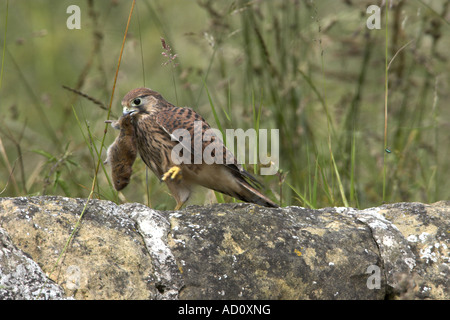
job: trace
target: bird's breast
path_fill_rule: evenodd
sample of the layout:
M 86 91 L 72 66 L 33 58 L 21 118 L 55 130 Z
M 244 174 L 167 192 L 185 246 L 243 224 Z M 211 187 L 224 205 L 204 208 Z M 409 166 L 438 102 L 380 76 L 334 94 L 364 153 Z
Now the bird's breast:
M 157 175 L 160 176 L 167 171 L 170 166 L 171 161 L 170 160 L 171 153 L 174 143 L 164 130 L 150 117 L 146 117 L 135 121 L 136 144 L 140 155 L 145 164 Z

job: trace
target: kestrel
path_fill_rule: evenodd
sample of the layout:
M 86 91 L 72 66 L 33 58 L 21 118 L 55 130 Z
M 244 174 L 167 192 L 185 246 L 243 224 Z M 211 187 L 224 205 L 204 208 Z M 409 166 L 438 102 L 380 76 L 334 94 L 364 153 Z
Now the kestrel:
M 204 118 L 190 108 L 176 107 L 164 99 L 159 93 L 147 88 L 137 88 L 127 93 L 123 99 L 124 117 L 122 123 L 129 117 L 134 130 L 134 142 L 143 161 L 161 181 L 165 182 L 177 203 L 175 210 L 180 209 L 190 196 L 194 186 L 199 185 L 222 193 L 247 202 L 269 207 L 277 207 L 279 206 L 257 190 L 261 185 L 254 177 L 244 170 L 217 135 L 211 134 L 211 128 Z M 181 143 L 189 152 L 191 161 L 180 162 L 174 158 L 172 150 Z M 201 141 L 201 151 L 212 150 L 211 155 L 214 161 L 204 161 L 200 163 L 196 161 L 199 151 L 195 147 L 196 142 Z M 190 143 L 175 135 L 176 129 L 184 129 L 192 138 Z M 199 140 L 195 139 L 200 136 Z

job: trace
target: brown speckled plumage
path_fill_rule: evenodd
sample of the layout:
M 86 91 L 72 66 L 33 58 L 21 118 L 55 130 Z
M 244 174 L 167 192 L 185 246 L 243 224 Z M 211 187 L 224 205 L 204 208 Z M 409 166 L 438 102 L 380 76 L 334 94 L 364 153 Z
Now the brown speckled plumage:
M 165 181 L 169 189 L 177 202 L 177 210 L 188 200 L 194 185 L 200 185 L 215 190 L 247 202 L 252 202 L 263 206 L 276 207 L 278 206 L 256 189 L 259 185 L 256 179 L 243 169 L 237 162 L 234 156 L 226 147 L 220 139 L 208 131 L 207 140 L 204 134 L 210 127 L 204 118 L 191 109 L 176 107 L 165 100 L 159 93 L 147 88 L 137 88 L 126 94 L 122 101 L 124 110 L 129 110 L 134 128 L 136 146 L 143 161 L 159 178 Z M 192 137 L 196 134 L 203 134 L 203 138 L 201 148 L 203 153 L 206 147 L 216 150 L 222 150 L 222 155 L 214 155 L 215 159 L 222 162 L 215 161 L 211 164 L 202 163 L 194 164 L 194 138 L 191 139 L 191 145 L 178 141 L 172 141 L 173 134 L 176 129 L 187 129 Z M 179 142 L 191 150 L 191 163 L 182 163 L 177 165 L 171 158 L 172 150 Z M 164 175 L 175 166 L 180 169 L 173 175 L 178 177 L 169 179 Z M 201 121 L 201 126 L 194 126 L 195 121 Z M 194 128 L 198 128 L 202 132 L 194 132 Z

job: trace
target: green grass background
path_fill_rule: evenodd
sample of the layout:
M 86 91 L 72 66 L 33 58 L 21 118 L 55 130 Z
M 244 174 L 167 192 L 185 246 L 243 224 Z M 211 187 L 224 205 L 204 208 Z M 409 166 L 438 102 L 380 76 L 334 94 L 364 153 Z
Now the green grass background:
M 388 21 L 382 8 L 380 30 L 368 30 L 366 7 L 378 1 L 302 1 L 298 0 L 234 1 L 137 0 L 124 50 L 112 107 L 113 118 L 121 114 L 120 99 L 131 89 L 142 86 L 151 87 L 176 105 L 192 107 L 206 118 L 213 127 L 280 129 L 280 171 L 274 176 L 258 176 L 266 187 L 265 193 L 283 205 L 300 205 L 314 208 L 346 205 L 363 208 L 378 205 L 384 202 L 418 201 L 427 203 L 449 199 L 450 191 L 449 173 L 450 117 L 449 77 L 450 17 L 449 1 L 393 1 L 388 10 Z M 88 198 L 99 157 L 105 159 L 106 148 L 118 133 L 108 127 L 106 145 L 102 147 L 107 112 L 91 102 L 63 89 L 62 84 L 78 89 L 108 105 L 131 1 L 119 0 L 88 1 L 40 0 L 26 1 L 0 0 L 0 36 L 2 48 L 2 74 L 0 86 L 0 196 L 57 195 Z M 108 165 L 99 170 L 94 197 L 119 202 L 142 202 L 158 209 L 173 209 L 175 203 L 164 185 L 138 160 L 133 167 L 134 173 L 130 184 L 120 195 L 114 191 L 110 182 Z M 81 30 L 70 30 L 66 28 L 67 6 L 75 4 L 81 8 Z M 210 192 L 198 192 L 189 203 L 232 202 L 232 198 L 216 196 Z M 165 63 L 168 59 L 162 54 L 161 37 L 171 46 L 177 66 Z M 259 165 L 246 167 L 258 175 Z M 386 92 L 386 51 L 389 66 Z M 385 106 L 387 111 L 387 127 L 385 127 Z

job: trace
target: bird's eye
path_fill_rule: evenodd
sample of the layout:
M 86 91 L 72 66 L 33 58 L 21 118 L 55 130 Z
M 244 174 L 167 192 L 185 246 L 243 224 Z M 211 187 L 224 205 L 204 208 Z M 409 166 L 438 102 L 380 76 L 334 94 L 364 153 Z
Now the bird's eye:
M 133 100 L 132 103 L 134 106 L 137 106 L 141 104 L 141 99 L 139 98 L 137 98 Z

